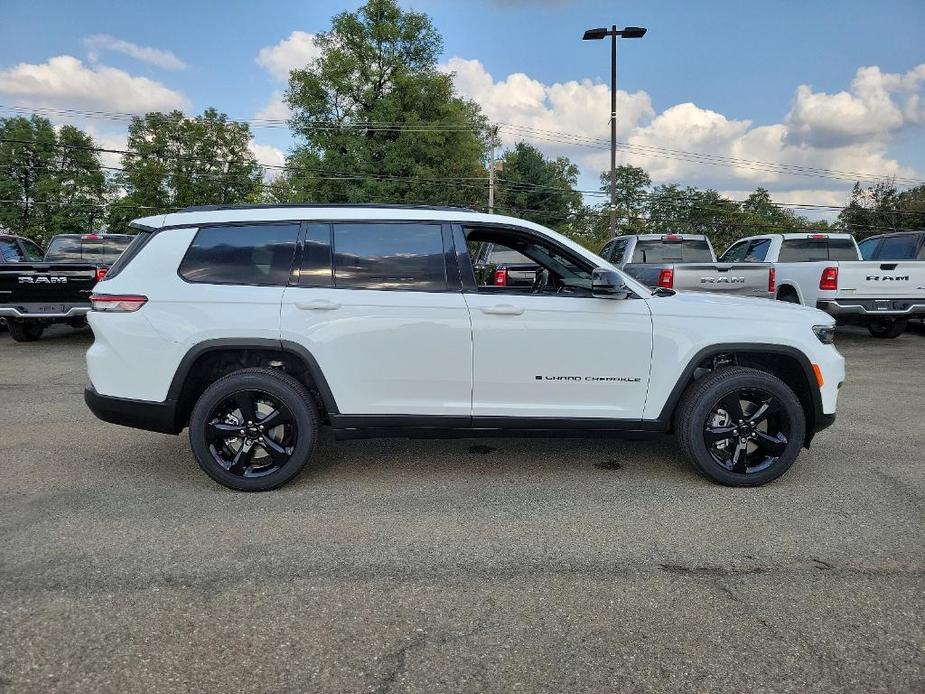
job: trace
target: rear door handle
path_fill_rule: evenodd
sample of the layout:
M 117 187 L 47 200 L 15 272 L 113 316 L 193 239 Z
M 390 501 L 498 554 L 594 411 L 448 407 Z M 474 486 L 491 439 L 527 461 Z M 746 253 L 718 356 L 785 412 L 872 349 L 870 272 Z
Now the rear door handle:
M 302 302 L 295 302 L 296 307 L 301 310 L 335 310 L 340 308 L 342 304 L 324 299 L 317 299 L 312 301 Z
M 481 308 L 481 311 L 486 314 L 503 315 L 520 315 L 524 313 L 524 308 L 506 304 L 497 305 Z

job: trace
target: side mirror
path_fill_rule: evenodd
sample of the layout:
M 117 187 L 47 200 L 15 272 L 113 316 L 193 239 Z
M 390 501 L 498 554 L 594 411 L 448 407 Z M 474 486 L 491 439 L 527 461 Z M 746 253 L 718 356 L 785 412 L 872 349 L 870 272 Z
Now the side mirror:
M 597 298 L 616 299 L 628 299 L 631 293 L 620 274 L 608 268 L 599 267 L 593 270 L 592 275 L 592 295 Z

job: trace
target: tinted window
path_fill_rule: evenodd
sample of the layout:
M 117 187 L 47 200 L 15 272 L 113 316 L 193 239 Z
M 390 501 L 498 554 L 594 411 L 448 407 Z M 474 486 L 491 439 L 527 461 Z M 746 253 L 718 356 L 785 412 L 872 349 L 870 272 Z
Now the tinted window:
M 830 260 L 839 260 L 854 261 L 858 260 L 858 251 L 856 250 L 854 242 L 850 239 L 842 238 L 830 238 L 828 243 L 829 257 Z
M 750 243 L 749 241 L 741 241 L 734 244 L 721 256 L 720 261 L 723 262 L 742 262 L 744 259 Z
M 333 286 L 332 264 L 330 242 L 331 224 L 306 224 L 306 232 L 303 240 L 301 268 L 299 275 L 299 286 Z
M 917 237 L 913 234 L 906 235 L 888 236 L 883 238 L 882 243 L 878 251 L 876 260 L 910 260 L 916 258 Z
M 65 237 L 60 236 L 53 238 L 43 259 L 48 262 L 80 262 L 110 265 L 116 261 L 121 254 L 128 246 L 132 239 L 128 237 L 91 239 L 85 239 L 78 237 Z
M 681 242 L 664 242 L 660 240 L 652 240 L 638 241 L 633 253 L 633 263 L 686 262 L 712 262 L 713 259 L 706 240 L 685 240 Z
M 27 239 L 21 239 L 21 244 L 27 258 L 31 262 L 41 262 L 44 257 L 44 253 L 38 245 Z
M 782 246 L 778 258 L 778 262 L 807 262 L 828 260 L 828 245 L 826 239 L 787 239 L 782 242 Z
M 880 239 L 875 238 L 863 241 L 858 244 L 859 250 L 863 259 L 865 260 L 869 260 L 873 258 L 876 247 Z
M 25 257 L 14 239 L 0 239 L 0 259 L 7 262 L 25 262 Z
M 410 289 L 422 291 L 446 290 L 447 285 L 441 225 L 421 223 L 376 223 L 334 224 L 334 256 L 335 286 L 376 289 Z
M 293 256 L 300 225 L 289 223 L 210 227 L 200 229 L 182 262 L 179 271 L 180 275 L 188 281 L 218 284 L 285 285 L 289 280 Z
M 616 263 L 621 263 L 623 255 L 627 244 L 627 240 L 622 240 L 615 242 L 610 258 L 608 258 L 611 262 Z
M 760 239 L 752 241 L 749 245 L 744 260 L 746 262 L 764 262 L 770 246 L 770 239 Z
M 602 248 L 598 255 L 606 260 L 610 260 L 613 249 L 615 243 L 614 241 L 610 241 Z

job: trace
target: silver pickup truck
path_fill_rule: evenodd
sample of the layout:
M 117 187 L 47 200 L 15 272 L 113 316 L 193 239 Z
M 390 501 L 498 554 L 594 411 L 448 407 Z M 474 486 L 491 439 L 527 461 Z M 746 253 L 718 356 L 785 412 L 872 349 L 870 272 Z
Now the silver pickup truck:
M 707 236 L 690 234 L 645 234 L 619 236 L 605 244 L 599 255 L 647 286 L 673 289 L 712 292 L 751 297 L 775 298 L 775 269 L 768 263 L 719 263 Z

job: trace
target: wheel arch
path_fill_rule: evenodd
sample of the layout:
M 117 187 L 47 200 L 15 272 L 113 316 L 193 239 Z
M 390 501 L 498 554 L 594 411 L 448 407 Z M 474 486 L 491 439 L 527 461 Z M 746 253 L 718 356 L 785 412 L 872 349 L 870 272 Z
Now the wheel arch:
M 248 339 L 220 338 L 202 342 L 191 347 L 180 361 L 168 390 L 167 400 L 175 403 L 175 421 L 180 430 L 186 425 L 195 402 L 208 385 L 222 376 L 235 370 L 257 366 L 268 366 L 279 368 L 295 377 L 305 385 L 313 396 L 323 417 L 338 413 L 336 401 L 324 375 L 313 354 L 302 345 L 290 341 L 254 338 Z
M 806 420 L 806 435 L 804 446 L 810 446 L 817 423 L 824 420 L 821 395 L 812 364 L 805 354 L 796 348 L 785 345 L 765 345 L 749 343 L 732 343 L 709 346 L 699 351 L 690 359 L 680 375 L 657 419 L 670 431 L 674 429 L 674 419 L 680 401 L 688 387 L 705 374 L 728 365 L 746 366 L 770 373 L 784 381 L 796 394 L 802 406 Z
M 805 305 L 802 294 L 796 284 L 786 281 L 785 282 L 778 284 L 777 291 L 774 297 L 779 299 L 780 293 L 790 291 L 795 295 L 800 305 Z

